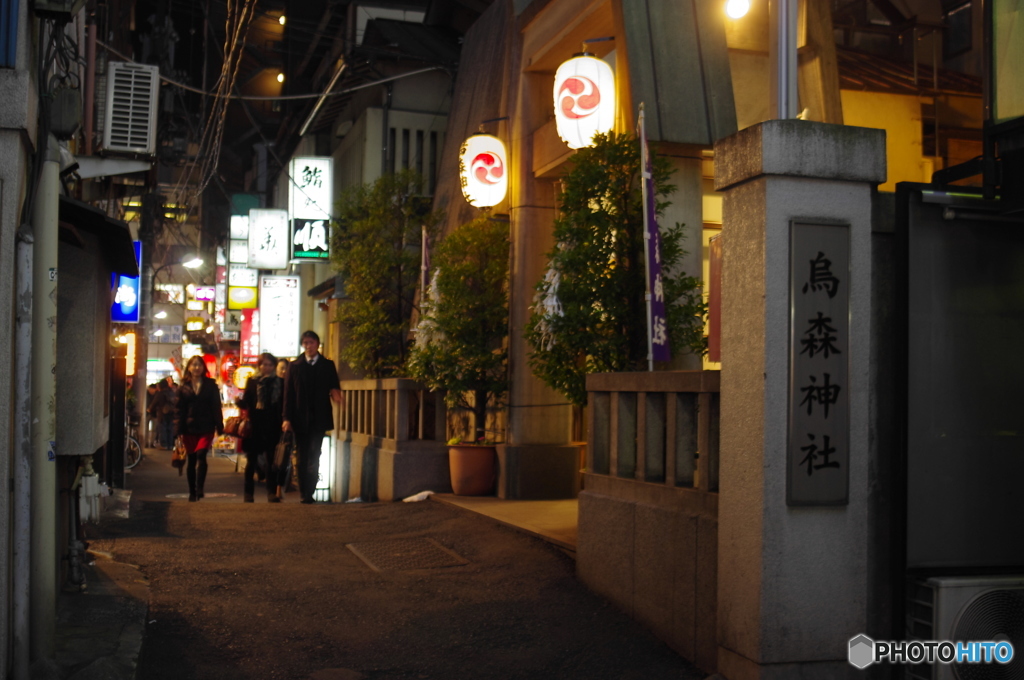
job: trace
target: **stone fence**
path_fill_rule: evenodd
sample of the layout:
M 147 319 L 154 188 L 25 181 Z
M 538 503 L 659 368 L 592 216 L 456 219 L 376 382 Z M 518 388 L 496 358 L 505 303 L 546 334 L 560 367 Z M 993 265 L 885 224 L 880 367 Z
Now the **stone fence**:
M 588 376 L 588 443 L 584 491 L 580 493 L 577 572 L 583 582 L 649 627 L 679 653 L 706 671 L 715 671 L 717 652 L 716 636 L 719 402 L 719 371 L 680 371 L 668 372 L 597 374 Z
M 446 413 L 443 397 L 425 390 L 420 384 L 408 379 L 342 381 L 341 388 L 344 396 L 336 429 L 338 453 L 334 485 L 338 492 L 331 495 L 342 501 L 357 498 L 367 501 L 397 500 L 424 490 L 450 492 L 446 438 Z

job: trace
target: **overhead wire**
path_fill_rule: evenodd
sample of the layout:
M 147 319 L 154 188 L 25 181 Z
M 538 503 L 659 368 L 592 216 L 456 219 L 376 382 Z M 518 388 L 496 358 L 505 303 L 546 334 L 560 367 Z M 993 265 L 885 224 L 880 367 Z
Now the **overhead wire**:
M 338 96 L 404 78 L 432 71 L 448 71 L 450 67 L 435 65 L 362 84 L 326 93 L 314 93 L 294 95 L 251 95 L 231 94 L 225 95 L 207 91 L 185 84 L 162 74 L 158 77 L 163 82 L 201 95 L 237 101 L 291 101 L 317 99 L 323 96 Z M 97 39 L 97 44 L 111 53 L 131 63 L 140 63 L 127 56 L 101 41 Z

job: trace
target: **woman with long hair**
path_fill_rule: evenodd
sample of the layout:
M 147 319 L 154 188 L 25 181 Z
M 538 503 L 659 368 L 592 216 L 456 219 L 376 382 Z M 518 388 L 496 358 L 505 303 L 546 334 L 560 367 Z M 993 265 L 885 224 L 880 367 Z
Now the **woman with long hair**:
M 281 470 L 275 469 L 273 463 L 275 449 L 281 432 L 283 397 L 283 380 L 276 374 L 277 358 L 266 351 L 259 356 L 259 373 L 250 377 L 238 405 L 246 410 L 251 427 L 250 435 L 243 439 L 242 446 L 246 456 L 246 464 L 244 472 L 244 502 L 254 502 L 255 476 L 257 472 L 259 456 L 263 455 L 266 462 L 266 478 L 268 502 L 281 502 Z
M 215 436 L 223 432 L 223 418 L 219 391 L 215 380 L 208 375 L 206 364 L 200 356 L 193 356 L 188 360 L 181 385 L 178 390 L 175 428 L 176 436 L 181 438 L 188 455 L 186 472 L 189 486 L 189 502 L 195 502 L 204 496 L 203 489 L 207 471 L 207 455 L 214 442 Z

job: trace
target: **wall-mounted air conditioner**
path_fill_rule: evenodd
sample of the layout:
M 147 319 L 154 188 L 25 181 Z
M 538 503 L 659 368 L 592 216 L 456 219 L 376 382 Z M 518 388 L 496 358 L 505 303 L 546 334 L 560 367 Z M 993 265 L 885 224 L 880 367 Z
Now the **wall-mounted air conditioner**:
M 1014 646 L 1014 659 L 1008 664 L 907 664 L 904 668 L 907 680 L 980 680 L 988 678 L 1024 678 L 1024 575 L 1017 576 L 967 577 L 936 577 L 911 583 L 908 590 L 907 617 L 908 626 L 907 639 L 962 642 L 979 641 L 1008 641 Z
M 158 66 L 144 65 L 127 62 L 109 62 L 107 71 L 106 104 L 104 112 L 102 146 L 105 151 L 152 155 L 156 150 L 156 129 L 159 87 L 159 70 Z

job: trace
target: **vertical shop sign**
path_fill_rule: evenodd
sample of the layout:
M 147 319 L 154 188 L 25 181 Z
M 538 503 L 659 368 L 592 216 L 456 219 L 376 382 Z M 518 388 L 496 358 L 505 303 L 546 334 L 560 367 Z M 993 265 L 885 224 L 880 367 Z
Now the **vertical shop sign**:
M 260 352 L 260 336 L 259 332 L 260 316 L 260 309 L 247 309 L 241 311 L 242 316 L 240 321 L 241 349 L 242 359 L 243 363 L 255 363 L 258 359 Z
M 265 276 L 260 278 L 260 352 L 268 352 L 283 357 L 296 356 L 299 352 L 299 309 L 301 304 L 300 281 L 299 277 L 280 276 Z
M 850 249 L 848 225 L 815 224 L 795 222 L 791 224 L 790 295 L 790 352 L 787 501 L 791 505 L 845 505 L 849 495 L 849 313 Z
M 333 166 L 331 157 L 299 157 L 291 159 L 289 190 L 289 215 L 291 222 L 291 258 L 300 261 L 329 259 L 330 214 L 333 192 Z
M 289 235 L 287 211 L 274 209 L 252 209 L 250 213 L 247 263 L 249 268 L 277 270 L 287 268 L 289 260 L 289 252 L 288 239 Z
M 114 275 L 114 300 L 111 310 L 111 321 L 125 323 L 139 323 L 140 317 L 140 306 L 139 302 L 140 288 L 140 278 L 120 275 Z M 141 272 L 141 241 L 133 241 L 135 257 Z

